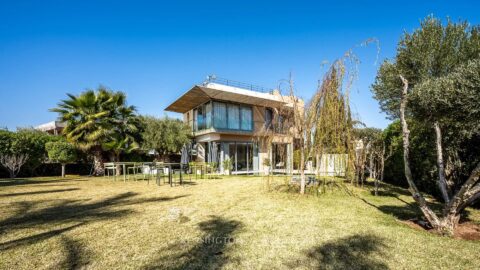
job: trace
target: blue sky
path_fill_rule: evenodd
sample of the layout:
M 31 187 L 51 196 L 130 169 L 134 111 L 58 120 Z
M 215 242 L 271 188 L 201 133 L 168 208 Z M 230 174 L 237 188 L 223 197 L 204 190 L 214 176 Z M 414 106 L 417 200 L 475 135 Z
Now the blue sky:
M 420 20 L 429 14 L 444 18 L 468 20 L 472 24 L 479 24 L 480 1 L 397 1 L 390 4 L 386 1 L 340 1 L 263 1 L 170 1 L 164 3 L 157 1 L 1 1 L 0 9 L 0 127 L 16 128 L 35 125 L 56 119 L 56 114 L 47 111 L 68 93 L 77 94 L 87 88 L 94 88 L 101 84 L 127 93 L 129 103 L 137 106 L 140 113 L 161 116 L 165 114 L 163 109 L 191 86 L 204 80 L 210 74 L 273 88 L 292 71 L 298 92 L 304 98 L 311 97 L 323 73 L 322 62 L 336 59 L 349 49 L 374 36 L 380 41 L 379 61 L 393 57 L 398 39 L 404 30 L 411 31 L 418 27 Z M 352 91 L 352 108 L 368 126 L 384 128 L 388 123 L 369 91 L 379 65 L 375 65 L 377 51 L 375 46 L 354 48 L 362 62 L 359 68 L 359 77 Z

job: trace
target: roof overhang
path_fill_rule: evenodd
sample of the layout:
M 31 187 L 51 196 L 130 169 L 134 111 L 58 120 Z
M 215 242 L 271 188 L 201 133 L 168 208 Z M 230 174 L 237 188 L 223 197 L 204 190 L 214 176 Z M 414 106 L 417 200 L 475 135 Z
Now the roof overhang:
M 64 128 L 66 125 L 65 123 L 58 121 L 52 121 L 50 122 L 36 126 L 35 129 L 42 131 L 50 131 L 52 130 Z
M 205 85 L 196 85 L 167 107 L 165 110 L 173 112 L 184 113 L 212 99 L 235 102 L 259 106 L 274 107 L 279 107 L 288 104 L 279 96 L 273 95 L 269 93 L 264 93 L 213 83 L 209 83 Z

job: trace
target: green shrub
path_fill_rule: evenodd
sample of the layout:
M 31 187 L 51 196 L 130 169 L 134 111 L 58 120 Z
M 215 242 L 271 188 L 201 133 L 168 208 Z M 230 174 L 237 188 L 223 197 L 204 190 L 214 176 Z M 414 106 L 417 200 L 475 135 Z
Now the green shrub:
M 60 163 L 62 167 L 62 177 L 65 177 L 65 164 L 74 162 L 77 159 L 77 155 L 75 147 L 72 144 L 65 141 L 52 141 L 46 143 L 45 147 L 48 152 L 48 156 L 51 161 Z

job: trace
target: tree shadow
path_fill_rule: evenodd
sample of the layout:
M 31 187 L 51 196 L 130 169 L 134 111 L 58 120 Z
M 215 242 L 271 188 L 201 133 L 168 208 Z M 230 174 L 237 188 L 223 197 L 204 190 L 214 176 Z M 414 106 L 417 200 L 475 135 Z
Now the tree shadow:
M 210 220 L 199 223 L 199 227 L 203 232 L 203 237 L 192 247 L 186 251 L 176 255 L 170 256 L 162 256 L 143 269 L 220 269 L 229 259 L 227 252 L 231 249 L 231 245 L 235 242 L 234 235 L 236 231 L 240 229 L 243 225 L 241 222 L 234 220 L 230 220 L 216 216 L 212 216 Z M 182 248 L 180 242 L 168 246 L 168 250 L 173 250 Z M 178 261 L 182 261 L 181 265 L 173 266 L 171 265 Z M 165 263 L 171 263 L 165 267 Z
M 80 188 L 70 188 L 66 189 L 62 189 L 50 190 L 45 190 L 29 192 L 14 193 L 6 194 L 0 194 L 0 197 L 11 197 L 15 196 L 32 195 L 40 194 L 53 193 L 57 193 L 71 191 L 80 190 Z
M 388 266 L 384 263 L 376 259 L 374 255 L 382 255 L 386 246 L 383 239 L 373 235 L 361 235 L 357 234 L 347 237 L 334 240 L 320 246 L 309 249 L 305 252 L 306 260 L 311 261 L 313 260 L 313 265 L 308 268 L 319 269 L 388 269 Z M 310 264 L 302 260 L 295 261 L 297 262 L 286 264 L 290 268 L 294 268 L 303 267 Z
M 62 269 L 85 269 L 89 263 L 89 259 L 92 254 L 85 247 L 82 243 L 78 241 L 66 236 L 62 236 L 62 244 L 67 253 L 67 255 L 63 262 L 61 266 Z
M 395 186 L 381 181 L 378 181 L 378 196 L 397 197 L 397 198 L 401 195 L 406 196 L 410 196 L 412 195 L 408 189 L 400 187 Z M 370 194 L 375 195 L 375 182 L 371 181 L 366 181 L 365 186 L 370 190 Z
M 42 241 L 61 234 L 67 231 L 69 231 L 84 224 L 85 223 L 78 223 L 78 224 L 67 227 L 61 229 L 53 230 L 46 232 L 27 237 L 22 238 L 2 243 L 0 243 L 0 251 L 4 251 L 13 248 L 20 247 L 18 246 L 33 244 L 37 242 Z
M 392 215 L 393 216 L 398 219 L 403 220 L 408 220 L 415 219 L 422 216 L 422 212 L 417 208 L 419 207 L 413 207 L 409 205 L 400 205 L 402 206 L 394 205 L 382 205 L 377 207 L 377 209 L 386 214 Z
M 18 214 L 4 220 L 0 221 L 0 232 L 42 225 L 53 223 L 76 222 L 85 222 L 122 217 L 135 212 L 130 209 L 120 209 L 114 210 L 111 208 L 146 203 L 168 201 L 178 199 L 189 195 L 170 197 L 148 198 L 132 198 L 138 194 L 130 191 L 105 199 L 89 203 L 85 203 L 86 200 L 63 200 L 52 206 L 33 211 L 28 211 L 21 213 L 17 210 Z M 32 209 L 34 204 L 39 202 L 31 202 L 27 205 L 20 204 L 20 208 L 25 209 Z
M 43 185 L 51 183 L 58 183 L 73 182 L 77 182 L 90 181 L 87 179 L 63 179 L 43 180 L 36 180 L 25 178 L 16 178 L 12 179 L 0 179 L 0 187 L 2 186 L 6 187 L 7 186 L 30 185 Z

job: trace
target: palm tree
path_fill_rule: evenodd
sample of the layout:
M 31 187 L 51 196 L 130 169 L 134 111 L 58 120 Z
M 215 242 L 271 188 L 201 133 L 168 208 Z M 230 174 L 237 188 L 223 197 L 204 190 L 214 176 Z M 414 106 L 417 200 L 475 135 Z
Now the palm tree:
M 92 90 L 87 90 L 77 96 L 71 94 L 67 94 L 69 98 L 61 101 L 56 108 L 51 109 L 51 111 L 59 113 L 59 120 L 66 123 L 63 133 L 68 141 L 74 144 L 81 150 L 89 152 L 93 155 L 95 175 L 103 175 L 103 150 L 102 145 L 111 140 L 114 136 L 118 136 L 118 129 L 124 119 L 122 119 L 122 115 L 128 118 L 128 116 L 134 116 L 135 107 L 126 105 L 126 97 L 124 93 L 120 92 L 114 92 L 104 87 L 100 86 L 96 91 Z
M 115 114 L 113 118 L 111 119 L 113 123 L 112 131 L 105 141 L 102 145 L 103 150 L 111 152 L 112 156 L 112 161 L 120 161 L 120 157 L 122 153 L 129 153 L 140 148 L 138 141 L 141 139 L 140 132 L 141 122 L 139 117 L 135 113 L 137 109 L 133 106 L 125 106 L 125 102 L 126 96 L 122 93 L 117 93 L 114 97 L 113 107 L 112 110 Z M 117 174 L 121 173 L 119 164 L 117 167 Z

